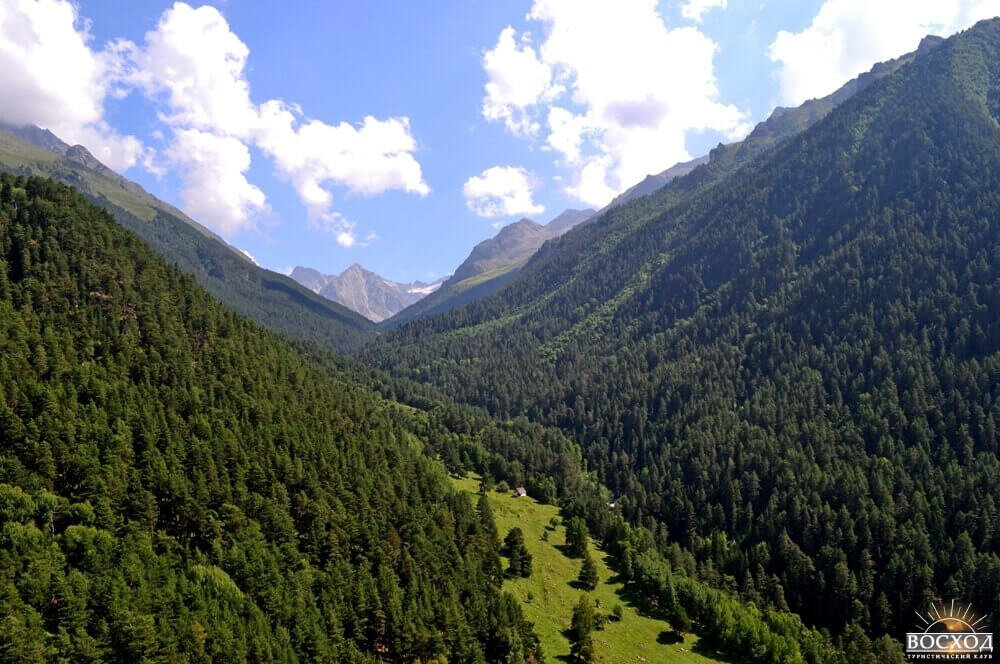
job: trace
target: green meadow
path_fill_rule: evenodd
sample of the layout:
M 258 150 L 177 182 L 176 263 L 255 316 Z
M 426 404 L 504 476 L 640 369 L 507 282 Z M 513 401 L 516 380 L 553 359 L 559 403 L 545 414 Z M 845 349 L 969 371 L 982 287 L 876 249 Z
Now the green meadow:
M 502 493 L 493 491 L 488 493 L 501 539 L 515 526 L 522 529 L 527 547 L 533 558 L 531 578 L 508 579 L 503 586 L 522 601 L 526 617 L 533 622 L 549 662 L 567 662 L 571 644 L 563 633 L 570 625 L 572 609 L 584 592 L 574 586 L 581 567 L 581 560 L 567 557 L 560 548 L 565 544 L 565 527 L 560 518 L 558 526 L 552 527 L 549 522 L 560 515 L 557 507 L 538 503 L 530 497 L 517 499 L 512 492 Z M 599 603 L 597 612 L 609 615 L 617 603 L 623 607 L 623 619 L 619 622 L 608 620 L 603 629 L 593 633 L 597 662 L 612 664 L 644 662 L 655 663 L 713 663 L 733 661 L 700 644 L 697 635 L 688 634 L 683 642 L 668 644 L 661 635 L 671 628 L 667 622 L 640 615 L 627 599 L 623 585 L 609 567 L 607 556 L 591 539 L 590 549 L 598 568 L 599 582 L 589 597 Z M 452 479 L 456 486 L 472 494 L 478 494 L 479 478 Z

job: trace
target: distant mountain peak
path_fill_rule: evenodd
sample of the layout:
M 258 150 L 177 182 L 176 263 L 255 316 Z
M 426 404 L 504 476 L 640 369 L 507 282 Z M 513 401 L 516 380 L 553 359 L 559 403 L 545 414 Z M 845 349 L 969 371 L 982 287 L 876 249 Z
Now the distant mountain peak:
M 445 279 L 429 284 L 419 281 L 408 283 L 399 283 L 380 276 L 356 262 L 345 269 L 338 275 L 327 275 L 311 268 L 296 266 L 291 273 L 291 278 L 321 296 L 345 306 L 375 322 L 380 322 L 435 291 Z
M 591 209 L 567 209 L 544 225 L 525 217 L 503 227 L 492 237 L 478 243 L 450 277 L 438 288 L 434 284 L 433 295 L 409 308 L 389 323 L 389 327 L 394 327 L 425 315 L 440 312 L 493 293 L 507 283 L 530 259 L 546 241 L 559 237 L 574 227 L 585 222 L 596 213 Z

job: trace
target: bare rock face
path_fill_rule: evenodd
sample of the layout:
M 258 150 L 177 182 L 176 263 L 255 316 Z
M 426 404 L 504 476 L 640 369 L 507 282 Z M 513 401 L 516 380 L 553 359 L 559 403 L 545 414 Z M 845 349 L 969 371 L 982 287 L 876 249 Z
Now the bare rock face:
M 443 280 L 428 284 L 423 282 L 401 283 L 392 281 L 367 270 L 358 264 L 354 264 L 338 275 L 325 275 L 314 269 L 303 267 L 296 267 L 291 274 L 291 278 L 316 293 L 328 299 L 341 304 L 375 322 L 379 322 L 391 316 L 436 290 Z

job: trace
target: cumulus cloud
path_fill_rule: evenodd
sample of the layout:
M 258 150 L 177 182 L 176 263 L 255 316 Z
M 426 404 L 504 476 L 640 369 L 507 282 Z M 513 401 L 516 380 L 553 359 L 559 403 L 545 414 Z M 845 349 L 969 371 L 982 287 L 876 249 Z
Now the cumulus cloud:
M 115 170 L 124 170 L 147 158 L 147 151 L 137 137 L 118 134 L 103 119 L 105 98 L 110 94 L 118 96 L 123 93 L 114 83 L 120 67 L 119 54 L 115 49 L 92 50 L 88 24 L 79 17 L 75 5 L 65 0 L 10 0 L 0 4 L 0 89 L 0 119 L 14 125 L 35 124 L 49 129 L 71 144 L 83 144 L 100 160 Z
M 658 11 L 656 0 L 624 0 L 615 4 L 594 0 L 535 0 L 527 18 L 542 25 L 546 36 L 535 50 L 522 35 L 519 43 L 512 28 L 503 30 L 495 48 L 484 55 L 483 63 L 488 79 L 482 114 L 489 120 L 504 120 L 513 134 L 526 134 L 543 117 L 546 124 L 545 146 L 558 154 L 571 172 L 566 191 L 584 202 L 598 207 L 643 177 L 691 157 L 684 145 L 689 131 L 715 130 L 735 139 L 748 132 L 747 116 L 736 107 L 720 103 L 713 63 L 717 45 L 695 27 L 668 28 Z M 532 83 L 517 87 L 519 72 L 532 71 Z
M 275 99 L 261 105 L 259 129 L 254 133 L 257 144 L 274 158 L 277 170 L 293 182 L 303 201 L 313 214 L 321 214 L 329 208 L 333 196 L 322 184 L 328 182 L 343 186 L 353 193 L 373 195 L 394 189 L 425 196 L 431 190 L 423 180 L 420 165 L 411 153 L 417 148 L 406 117 L 380 120 L 368 115 L 358 127 L 347 123 L 332 125 L 315 120 L 304 120 L 297 109 Z
M 320 230 L 333 236 L 339 245 L 345 248 L 349 248 L 354 247 L 357 241 L 356 232 L 356 222 L 349 219 L 339 212 L 328 212 L 317 216 L 311 216 L 309 221 L 311 226 Z
M 141 89 L 161 106 L 160 118 L 175 130 L 179 143 L 200 135 L 202 147 L 213 146 L 224 152 L 214 159 L 206 149 L 197 154 L 204 160 L 202 175 L 211 176 L 210 185 L 196 186 L 188 179 L 184 194 L 186 204 L 221 214 L 217 222 L 210 218 L 204 220 L 226 234 L 252 227 L 252 215 L 267 208 L 261 192 L 244 178 L 250 159 L 248 146 L 253 145 L 272 158 L 276 173 L 291 183 L 308 212 L 311 226 L 331 233 L 342 247 L 355 246 L 355 224 L 333 209 L 333 185 L 368 197 L 394 189 L 423 196 L 431 191 L 423 179 L 421 166 L 413 155 L 417 148 L 407 117 L 395 117 L 382 120 L 369 116 L 358 126 L 343 122 L 331 124 L 306 117 L 299 106 L 276 98 L 257 105 L 252 100 L 245 71 L 249 50 L 217 9 L 205 6 L 195 9 L 179 1 L 163 13 L 155 29 L 147 33 L 143 47 L 123 42 L 116 47 L 127 56 L 129 64 L 124 79 Z M 210 141 L 205 136 L 226 140 Z
M 495 47 L 484 55 L 483 66 L 489 79 L 485 87 L 486 95 L 483 102 L 482 113 L 488 120 L 503 120 L 510 131 L 516 135 L 530 136 L 538 133 L 540 125 L 530 112 L 531 108 L 545 98 L 558 94 L 559 88 L 553 85 L 551 67 L 539 60 L 528 35 L 522 35 L 519 44 L 514 29 L 509 26 L 501 32 Z
M 704 14 L 713 9 L 718 8 L 723 9 L 727 7 L 727 0 L 687 0 L 681 7 L 681 15 L 698 23 L 702 20 Z
M 168 151 L 168 157 L 172 163 L 178 166 L 183 182 L 181 197 L 186 211 L 195 218 L 207 221 L 224 235 L 229 236 L 237 232 L 254 228 L 256 216 L 268 209 L 264 193 L 248 181 L 244 174 L 252 165 L 249 149 L 238 139 L 193 129 L 177 129 L 174 134 L 175 139 Z
M 970 26 L 978 20 L 1000 15 L 1000 0 L 851 0 L 826 0 L 808 27 L 799 32 L 779 31 L 768 52 L 772 61 L 778 63 L 778 78 L 782 104 L 796 105 L 807 99 L 827 95 L 846 81 L 869 69 L 873 63 L 889 59 L 916 48 L 921 38 L 930 33 L 946 36 Z
M 480 175 L 471 177 L 463 185 L 463 192 L 468 208 L 478 216 L 490 218 L 540 214 L 545 211 L 543 206 L 532 201 L 534 191 L 538 186 L 538 181 L 531 173 L 522 167 L 504 166 L 495 166 L 483 171 Z
M 241 137 L 247 136 L 256 125 L 256 110 L 250 99 L 249 84 L 243 76 L 249 49 L 230 28 L 224 16 L 214 7 L 203 6 L 196 9 L 179 2 L 164 11 L 155 29 L 147 32 L 145 48 L 127 46 L 133 65 L 130 80 L 154 97 L 162 95 L 168 110 L 161 116 L 168 124 L 213 131 Z

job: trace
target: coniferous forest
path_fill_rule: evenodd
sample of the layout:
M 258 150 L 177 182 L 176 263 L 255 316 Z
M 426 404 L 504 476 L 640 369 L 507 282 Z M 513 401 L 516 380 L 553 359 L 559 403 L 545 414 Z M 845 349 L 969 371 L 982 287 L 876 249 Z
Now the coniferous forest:
M 630 523 L 644 526 L 664 546 L 678 548 L 674 566 L 754 605 L 789 610 L 833 634 L 899 635 L 910 628 L 915 611 L 942 597 L 968 597 L 996 620 L 1000 613 L 1000 542 L 998 538 L 1000 368 L 1000 19 L 955 36 L 849 99 L 814 126 L 754 157 L 730 174 L 704 167 L 645 198 L 618 208 L 542 249 L 513 284 L 489 299 L 392 331 L 367 350 L 366 359 L 503 418 L 518 415 L 561 429 L 580 443 L 588 467 L 609 488 Z
M 559 508 L 581 598 L 561 619 L 573 662 L 589 662 L 609 607 L 593 606 L 587 594 L 601 583 L 594 547 L 606 554 L 630 606 L 671 626 L 671 639 L 691 633 L 732 661 L 774 664 L 902 663 L 901 637 L 934 601 L 972 602 L 1000 634 L 1000 80 L 1000 19 L 992 19 L 895 62 L 808 118 L 789 110 L 783 125 L 764 123 L 742 143 L 716 148 L 707 163 L 546 243 L 502 289 L 480 300 L 382 332 L 343 313 L 295 309 L 304 293 L 292 288 L 270 309 L 258 283 L 205 280 L 201 239 L 175 239 L 166 225 L 137 236 L 82 192 L 44 177 L 0 176 L 0 662 L 452 662 L 529 664 L 550 661 L 519 600 L 503 585 L 542 574 L 521 526 L 499 533 L 487 495 L 498 483 Z M 450 478 L 481 476 L 478 501 L 455 489 Z M 244 303 L 234 310 L 212 296 Z
M 404 411 L 303 359 L 285 341 L 224 309 L 193 282 L 71 189 L 45 180 L 1 176 L 0 181 L 0 427 L 5 435 L 0 471 L 0 658 L 8 662 L 63 661 L 534 661 L 538 645 L 517 604 L 501 593 L 500 544 L 490 517 L 450 488 L 441 469 L 421 452 L 420 428 Z

